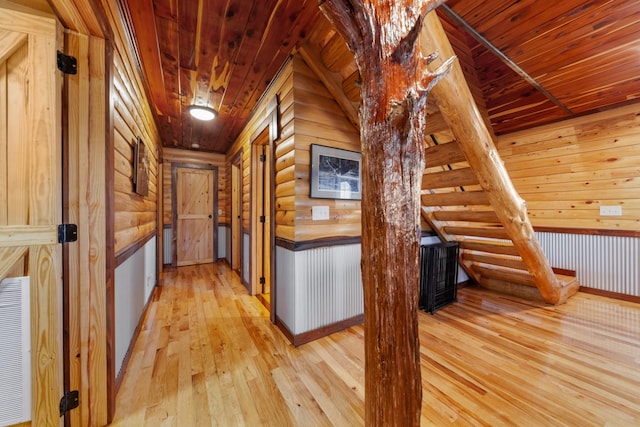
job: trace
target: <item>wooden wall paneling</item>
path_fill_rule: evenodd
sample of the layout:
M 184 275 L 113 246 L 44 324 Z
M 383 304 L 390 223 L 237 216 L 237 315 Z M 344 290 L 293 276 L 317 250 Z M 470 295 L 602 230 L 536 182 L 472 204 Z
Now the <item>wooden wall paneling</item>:
M 534 226 L 573 229 L 612 230 L 637 230 L 640 224 L 640 206 L 637 195 L 640 190 L 640 149 L 637 143 L 637 135 L 640 130 L 640 107 L 636 104 L 575 119 L 502 136 L 498 140 L 497 146 L 518 191 L 528 204 L 530 218 Z M 622 216 L 600 216 L 600 206 L 622 206 Z
M 172 212 L 171 189 L 171 182 L 170 163 L 166 162 L 168 163 L 163 163 L 162 185 L 163 189 L 162 206 L 163 211 L 162 217 L 162 221 L 163 225 L 167 226 L 172 224 Z
M 110 133 L 106 143 L 106 183 L 107 191 L 105 203 L 106 226 L 107 230 L 106 245 L 107 351 L 107 382 L 108 418 L 112 418 L 115 407 L 115 398 L 116 388 L 114 324 L 114 277 L 116 254 L 127 254 L 128 249 L 157 232 L 157 210 L 158 166 L 159 148 L 161 144 L 158 132 L 146 95 L 138 64 L 133 56 L 133 51 L 122 24 L 122 18 L 117 2 L 100 0 L 100 4 L 112 33 L 112 41 L 107 46 L 108 65 L 107 78 L 109 95 L 107 99 L 110 104 L 104 116 L 108 122 L 107 128 Z M 123 164 L 132 155 L 133 137 L 140 137 L 147 146 L 150 163 L 149 185 L 150 191 L 148 197 L 142 197 L 134 193 L 130 180 L 132 174 L 130 167 Z M 136 227 L 127 227 L 131 222 L 131 217 L 139 214 Z
M 230 226 L 230 217 L 229 217 L 231 197 L 230 180 L 230 167 L 226 166 L 224 164 L 218 167 L 218 187 L 217 191 L 218 195 L 218 226 Z
M 125 62 L 125 57 L 120 53 L 114 63 L 116 72 L 114 76 L 115 100 L 115 121 L 118 125 L 114 134 L 114 165 L 115 169 L 114 182 L 114 191 L 117 199 L 141 199 L 149 202 L 142 206 L 142 210 L 135 209 L 130 211 L 124 211 L 116 210 L 114 227 L 115 235 L 115 250 L 116 254 L 126 249 L 131 245 L 143 239 L 149 234 L 156 232 L 157 168 L 156 148 L 160 141 L 150 139 L 156 132 L 155 125 L 142 107 L 143 103 L 132 101 L 143 96 L 143 92 L 131 83 L 136 81 L 128 75 L 123 73 L 131 69 Z M 134 193 L 132 181 L 133 175 L 133 145 L 137 137 L 141 137 L 147 147 L 150 157 L 149 196 L 142 197 Z M 137 220 L 131 220 L 131 215 L 138 216 Z
M 250 233 L 250 211 L 251 189 L 251 153 L 250 146 L 248 146 L 243 149 L 242 165 L 243 169 L 242 174 L 242 228 L 245 233 Z
M 7 108 L 8 104 L 7 83 L 7 68 L 6 59 L 3 54 L 0 63 L 0 171 L 5 171 L 0 174 L 0 226 L 7 225 L 7 218 L 9 206 L 8 203 L 8 162 L 7 157 L 8 137 L 7 132 L 8 128 L 7 124 L 8 112 Z M 12 34 L 12 31 L 5 34 L 0 35 L 0 40 L 5 41 L 8 34 Z
M 163 271 L 164 261 L 163 263 L 164 231 L 163 211 L 164 207 L 164 176 L 165 172 L 163 163 L 158 163 L 158 185 L 157 192 L 156 213 L 157 225 L 156 223 L 157 231 L 157 245 L 156 249 L 157 269 L 156 283 L 159 283 Z
M 295 151 L 287 153 L 282 159 L 286 159 L 293 154 L 295 187 L 293 199 L 295 210 L 295 224 L 294 241 L 298 242 L 329 237 L 346 236 L 357 236 L 361 235 L 360 216 L 360 201 L 353 201 L 326 199 L 313 199 L 309 197 L 310 161 L 310 144 L 318 144 L 360 152 L 360 138 L 358 130 L 353 126 L 319 78 L 300 57 L 294 57 L 295 140 Z M 314 205 L 330 206 L 330 219 L 322 221 L 311 221 L 311 212 Z M 291 203 L 288 197 L 283 197 L 279 207 L 284 211 L 287 202 Z M 285 173 L 275 178 L 284 182 Z M 280 212 L 280 218 L 285 219 L 287 212 Z M 284 223 L 281 231 L 290 231 Z M 280 171 L 290 173 L 287 168 Z M 290 159 L 282 165 L 290 163 Z

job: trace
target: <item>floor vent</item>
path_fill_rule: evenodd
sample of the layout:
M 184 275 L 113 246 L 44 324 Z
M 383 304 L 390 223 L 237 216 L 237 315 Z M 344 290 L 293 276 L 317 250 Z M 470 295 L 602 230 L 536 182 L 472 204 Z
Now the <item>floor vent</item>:
M 25 422 L 31 420 L 31 368 L 30 345 L 30 320 L 29 277 L 24 277 L 6 279 L 0 282 L 0 425 L 7 426 Z

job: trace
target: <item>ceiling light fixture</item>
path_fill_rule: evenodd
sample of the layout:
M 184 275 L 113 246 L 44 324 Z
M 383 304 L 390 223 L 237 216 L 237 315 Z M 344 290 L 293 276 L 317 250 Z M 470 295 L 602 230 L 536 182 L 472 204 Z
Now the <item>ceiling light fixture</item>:
M 217 112 L 213 109 L 206 106 L 202 106 L 192 105 L 186 108 L 193 117 L 199 120 L 208 121 L 213 119 L 217 116 Z

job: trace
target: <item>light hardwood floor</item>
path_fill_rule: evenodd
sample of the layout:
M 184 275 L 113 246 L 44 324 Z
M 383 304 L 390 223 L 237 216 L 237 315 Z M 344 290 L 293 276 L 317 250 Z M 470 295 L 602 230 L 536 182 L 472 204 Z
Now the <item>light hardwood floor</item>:
M 135 346 L 117 398 L 115 426 L 359 426 L 364 424 L 363 329 L 358 326 L 294 349 L 269 321 L 268 313 L 256 299 L 248 295 L 235 274 L 224 263 L 194 267 L 184 267 L 165 275 L 164 283 L 151 305 Z M 423 394 L 422 425 L 621 426 L 640 426 L 640 305 L 579 293 L 563 306 L 551 307 L 468 287 L 458 292 L 458 301 L 433 314 L 420 313 Z

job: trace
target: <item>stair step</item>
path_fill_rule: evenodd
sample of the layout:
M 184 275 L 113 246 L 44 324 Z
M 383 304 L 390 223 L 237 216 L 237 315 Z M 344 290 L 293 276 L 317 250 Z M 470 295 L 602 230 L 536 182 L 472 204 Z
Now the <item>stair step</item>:
M 427 173 L 424 174 L 422 180 L 422 189 L 432 189 L 456 187 L 462 187 L 472 185 L 477 185 L 478 183 L 477 177 L 471 168 L 467 167 L 466 168 L 447 170 L 437 172 Z
M 527 271 L 526 266 L 520 257 L 481 253 L 476 253 L 463 251 L 461 256 L 463 260 L 471 262 L 488 264 L 520 270 Z
M 423 206 L 454 206 L 477 205 L 489 205 L 488 197 L 484 191 L 460 191 L 458 192 L 452 192 L 429 194 L 423 194 L 421 198 Z
M 439 221 L 450 222 L 478 222 L 496 224 L 500 224 L 500 221 L 494 211 L 472 210 L 442 210 L 432 212 L 434 218 Z
M 444 232 L 450 235 L 483 237 L 499 239 L 510 239 L 506 231 L 502 226 L 496 227 L 497 226 L 489 227 L 474 227 L 452 226 L 443 226 Z
M 500 242 L 482 241 L 468 240 L 464 240 L 460 242 L 460 248 L 464 250 L 476 251 L 497 254 L 519 256 L 517 249 L 510 243 Z
M 466 158 L 462 152 L 457 142 L 450 142 L 447 143 L 429 147 L 425 150 L 425 160 L 426 168 L 455 164 L 455 163 L 466 162 Z
M 463 263 L 474 272 L 474 277 L 479 277 L 478 281 L 481 286 L 500 292 L 530 299 L 542 299 L 542 298 L 533 278 L 527 271 L 518 270 L 510 268 L 467 261 L 463 259 Z M 553 304 L 562 304 L 579 290 L 579 283 L 576 277 L 559 274 L 554 275 L 560 283 L 559 295 L 557 301 Z
M 536 287 L 535 281 L 528 271 L 486 264 L 471 263 L 471 268 L 475 271 L 483 278 L 493 279 L 506 282 L 532 287 Z

